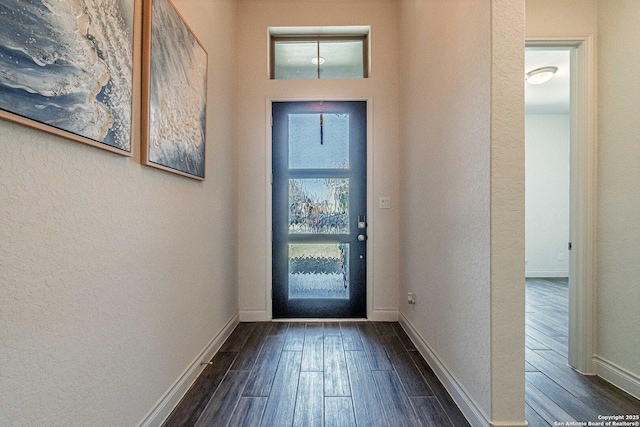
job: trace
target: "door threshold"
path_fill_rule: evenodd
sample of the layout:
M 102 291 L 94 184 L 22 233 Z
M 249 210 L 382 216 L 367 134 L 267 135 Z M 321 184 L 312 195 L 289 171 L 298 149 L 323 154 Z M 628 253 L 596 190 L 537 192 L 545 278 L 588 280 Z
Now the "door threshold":
M 281 318 L 277 319 L 272 319 L 271 322 L 366 322 L 369 320 L 366 318 Z

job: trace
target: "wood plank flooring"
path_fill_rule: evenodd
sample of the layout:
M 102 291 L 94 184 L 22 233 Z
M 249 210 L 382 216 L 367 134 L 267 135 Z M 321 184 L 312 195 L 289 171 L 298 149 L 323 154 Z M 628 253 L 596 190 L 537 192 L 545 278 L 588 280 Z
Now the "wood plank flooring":
M 165 422 L 163 426 L 195 426 L 222 427 L 226 426 L 267 427 L 296 426 L 304 427 L 357 426 L 389 427 L 408 426 L 443 427 L 465 427 L 469 424 L 430 368 L 397 322 L 333 322 L 284 323 L 240 323 L 232 334 Z
M 640 401 L 616 388 L 601 378 L 581 375 L 569 367 L 567 359 L 568 325 L 568 285 L 566 279 L 527 279 L 526 284 L 526 418 L 530 427 L 547 427 L 564 422 L 566 426 L 571 421 L 588 423 L 600 421 L 597 415 L 640 415 Z
M 330 322 L 286 323 L 240 323 L 166 421 L 163 426 L 251 427 L 310 426 L 387 426 L 463 427 L 469 425 L 448 393 L 397 322 Z M 567 365 L 568 286 L 566 280 L 528 279 L 526 283 L 526 418 L 531 427 L 550 427 L 557 423 L 598 421 L 598 415 L 640 415 L 640 401 L 614 387 L 600 378 L 581 376 Z

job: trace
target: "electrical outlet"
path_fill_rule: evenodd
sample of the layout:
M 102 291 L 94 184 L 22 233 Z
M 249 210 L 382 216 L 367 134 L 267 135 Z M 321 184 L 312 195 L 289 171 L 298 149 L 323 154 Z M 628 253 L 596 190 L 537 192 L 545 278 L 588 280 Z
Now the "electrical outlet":
M 412 304 L 412 305 L 416 304 L 416 302 L 415 293 L 411 292 L 408 292 L 407 296 L 407 300 L 408 304 Z

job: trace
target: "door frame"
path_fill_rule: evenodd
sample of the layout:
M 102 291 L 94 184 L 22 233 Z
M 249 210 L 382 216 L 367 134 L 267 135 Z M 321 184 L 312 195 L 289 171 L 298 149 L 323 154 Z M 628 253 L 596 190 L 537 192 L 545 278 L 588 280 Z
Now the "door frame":
M 596 256 L 597 158 L 597 147 L 595 42 L 594 35 L 555 36 L 551 35 L 527 36 L 525 47 L 570 48 L 571 56 L 570 168 L 570 241 L 573 245 L 569 255 L 569 304 L 568 359 L 569 365 L 579 372 L 586 375 L 595 375 L 596 336 L 595 331 L 596 320 L 595 291 L 596 282 L 595 267 Z
M 373 292 L 374 274 L 373 269 L 375 229 L 375 214 L 373 200 L 373 97 L 344 98 L 328 97 L 318 97 L 266 97 L 265 110 L 266 121 L 265 126 L 265 142 L 266 160 L 265 169 L 266 173 L 265 180 L 265 199 L 266 209 L 265 228 L 268 233 L 265 243 L 266 262 L 265 275 L 265 305 L 267 312 L 267 317 L 273 321 L 296 321 L 296 319 L 273 319 L 273 308 L 272 299 L 273 285 L 272 281 L 273 265 L 272 240 L 272 158 L 273 154 L 272 145 L 272 103 L 277 102 L 313 102 L 324 101 L 328 102 L 357 101 L 366 101 L 367 159 L 367 188 L 366 192 L 367 220 L 368 225 L 367 229 L 366 272 L 366 318 L 371 319 L 373 311 Z M 301 319 L 306 322 L 316 320 L 331 321 L 331 319 L 306 319 Z M 343 321 L 351 319 L 339 319 Z

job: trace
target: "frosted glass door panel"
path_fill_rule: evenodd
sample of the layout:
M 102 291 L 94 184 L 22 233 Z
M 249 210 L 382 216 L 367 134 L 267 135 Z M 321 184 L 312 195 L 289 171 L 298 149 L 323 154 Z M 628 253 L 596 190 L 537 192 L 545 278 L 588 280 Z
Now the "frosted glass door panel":
M 289 244 L 289 256 L 288 260 L 289 268 L 289 299 L 306 299 L 310 298 L 337 299 L 349 299 L 349 244 Z
M 332 114 L 327 113 L 323 114 L 289 114 L 289 169 L 344 169 L 349 168 L 349 114 Z
M 349 179 L 326 178 L 324 179 L 289 179 L 289 232 L 295 234 L 349 234 Z

